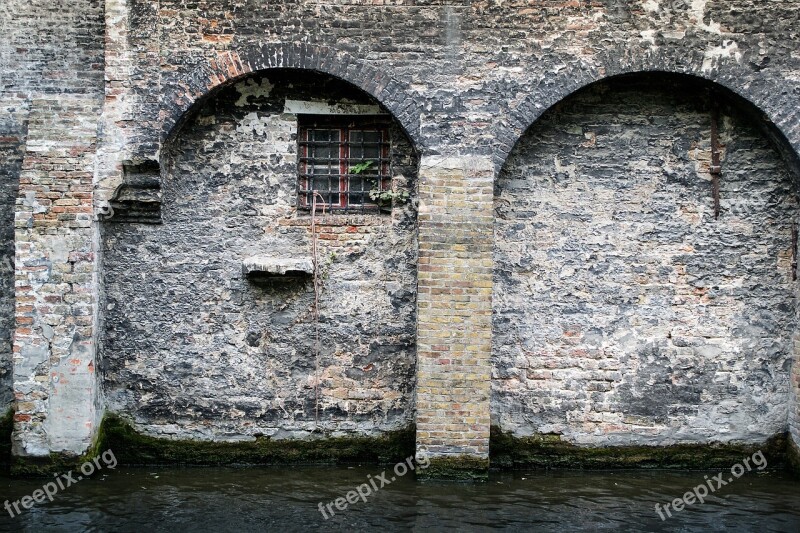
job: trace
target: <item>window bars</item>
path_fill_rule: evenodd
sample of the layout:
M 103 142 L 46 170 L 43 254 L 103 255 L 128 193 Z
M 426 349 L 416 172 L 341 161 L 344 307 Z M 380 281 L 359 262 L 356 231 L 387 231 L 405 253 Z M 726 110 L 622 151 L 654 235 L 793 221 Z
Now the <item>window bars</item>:
M 351 118 L 346 121 L 337 122 L 317 120 L 301 121 L 298 133 L 298 174 L 297 187 L 298 209 L 312 210 L 314 192 L 318 193 L 317 209 L 337 212 L 354 213 L 379 212 L 381 202 L 372 197 L 377 193 L 391 189 L 391 148 L 387 123 L 376 122 L 372 116 L 370 121 Z

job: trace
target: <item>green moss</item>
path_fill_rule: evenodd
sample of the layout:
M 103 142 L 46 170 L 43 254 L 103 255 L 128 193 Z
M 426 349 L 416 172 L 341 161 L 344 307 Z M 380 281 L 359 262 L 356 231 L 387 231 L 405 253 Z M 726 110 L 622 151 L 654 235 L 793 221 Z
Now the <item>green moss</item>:
M 67 472 L 75 469 L 87 460 L 92 459 L 88 453 L 81 456 L 69 455 L 56 453 L 52 453 L 45 457 L 12 457 L 10 471 L 13 476 L 20 477 L 48 477 L 54 474 Z
M 102 424 L 94 441 L 94 445 L 82 455 L 74 455 L 58 453 L 52 453 L 44 457 L 12 457 L 10 451 L 10 429 L 9 433 L 9 459 L 10 473 L 17 477 L 47 477 L 54 474 L 66 472 L 77 468 L 84 463 L 98 456 L 104 450 L 100 448 L 103 432 Z
M 418 470 L 417 478 L 425 480 L 438 480 L 484 482 L 488 480 L 489 459 L 481 459 L 470 456 L 455 456 L 453 457 L 438 457 L 429 459 L 429 466 L 423 470 Z
M 100 429 L 96 449 L 100 451 L 111 449 L 120 464 L 131 465 L 176 464 L 203 465 L 260 464 L 333 464 L 357 462 L 375 462 L 384 463 L 399 462 L 414 454 L 415 444 L 415 431 L 413 427 L 376 437 L 327 437 L 310 440 L 271 440 L 263 437 L 253 441 L 235 443 L 161 439 L 140 434 L 128 422 L 114 415 L 106 415 Z
M 660 468 L 705 469 L 731 466 L 761 449 L 771 468 L 785 467 L 787 443 L 785 434 L 777 435 L 761 445 L 715 444 L 685 444 L 670 446 L 639 446 L 583 447 L 564 442 L 556 435 L 544 435 L 529 437 L 516 437 L 493 426 L 490 441 L 491 459 L 493 467 L 510 468 L 522 467 L 603 469 L 610 468 Z
M 161 439 L 140 434 L 126 421 L 114 415 L 107 415 L 100 426 L 94 446 L 80 457 L 55 454 L 42 458 L 12 458 L 11 453 L 11 432 L 13 428 L 13 412 L 9 411 L 0 421 L 0 466 L 10 467 L 12 474 L 20 476 L 43 475 L 68 471 L 108 449 L 112 450 L 119 463 L 126 465 L 184 464 L 189 465 L 280 464 L 336 464 L 362 462 L 398 463 L 415 454 L 415 431 L 413 427 L 376 437 L 323 437 L 311 440 L 293 441 L 260 438 L 254 441 L 231 443 Z M 613 468 L 660 468 L 697 469 L 726 468 L 761 449 L 771 468 L 789 466 L 800 475 L 800 448 L 782 433 L 760 445 L 718 444 L 701 444 L 666 446 L 581 447 L 562 441 L 560 436 L 549 434 L 520 438 L 492 427 L 490 446 L 492 467 L 507 468 L 525 467 L 602 469 Z M 483 481 L 487 479 L 489 461 L 467 456 L 431 458 L 429 467 L 417 472 L 418 478 L 463 481 Z

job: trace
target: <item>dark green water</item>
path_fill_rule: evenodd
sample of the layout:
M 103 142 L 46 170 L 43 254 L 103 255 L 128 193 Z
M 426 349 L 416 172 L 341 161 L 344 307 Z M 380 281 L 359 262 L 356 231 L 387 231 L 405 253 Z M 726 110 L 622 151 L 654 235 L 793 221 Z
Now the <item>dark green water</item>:
M 782 472 L 751 472 L 713 493 L 704 504 L 696 503 L 663 522 L 656 513 L 654 504 L 670 502 L 713 476 L 716 472 L 619 471 L 615 472 L 532 472 L 494 473 L 486 484 L 421 483 L 409 476 L 401 477 L 342 511 L 325 521 L 317 506 L 330 502 L 381 474 L 384 467 L 358 467 L 232 468 L 115 468 L 78 482 L 55 495 L 53 501 L 36 505 L 15 518 L 0 514 L 0 531 L 196 532 L 303 531 L 487 531 L 491 530 L 574 531 L 761 531 L 800 532 L 800 481 Z M 46 479 L 23 480 L 0 477 L 0 501 L 16 500 L 42 487 Z M 393 475 L 390 467 L 385 467 L 387 480 Z

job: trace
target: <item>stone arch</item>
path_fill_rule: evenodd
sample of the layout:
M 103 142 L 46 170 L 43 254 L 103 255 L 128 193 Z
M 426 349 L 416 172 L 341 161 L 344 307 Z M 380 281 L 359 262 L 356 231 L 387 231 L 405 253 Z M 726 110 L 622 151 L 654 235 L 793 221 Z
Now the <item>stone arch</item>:
M 496 289 L 503 298 L 495 298 L 494 358 L 501 363 L 493 372 L 504 382 L 492 407 L 509 422 L 503 429 L 530 430 L 524 423 L 535 419 L 541 432 L 569 433 L 576 442 L 589 443 L 594 437 L 582 429 L 608 422 L 582 414 L 596 411 L 579 402 L 581 393 L 610 407 L 618 419 L 601 431 L 631 430 L 618 444 L 638 439 L 670 443 L 674 435 L 657 428 L 673 425 L 672 413 L 684 411 L 689 418 L 729 401 L 744 404 L 763 397 L 751 390 L 769 390 L 770 400 L 756 408 L 760 421 L 747 425 L 742 407 L 726 423 L 754 442 L 786 430 L 788 368 L 796 359 L 790 339 L 794 335 L 795 289 L 791 269 L 792 234 L 797 215 L 796 175 L 785 156 L 796 157 L 788 140 L 773 122 L 765 124 L 761 112 L 753 122 L 754 103 L 727 89 L 696 76 L 649 72 L 630 76 L 614 75 L 574 93 L 528 128 L 502 166 L 496 185 Z M 715 95 L 721 100 L 727 153 L 722 167 L 729 207 L 717 221 L 713 215 L 709 172 L 703 170 L 711 159 L 709 100 Z M 743 364 L 761 365 L 761 355 L 771 350 L 778 363 L 761 374 L 759 369 L 745 373 L 742 387 L 713 391 L 719 382 L 698 386 L 699 381 L 718 379 L 720 353 L 737 354 Z M 672 354 L 691 361 L 693 385 L 673 395 L 686 376 L 659 376 Z M 608 367 L 592 367 L 596 360 L 575 363 L 583 356 L 599 358 L 618 355 L 620 374 L 604 375 Z M 519 390 L 514 380 L 532 382 L 529 403 L 503 409 Z M 724 312 L 709 319 L 704 314 L 724 301 L 740 308 L 715 325 Z M 782 317 L 758 322 L 757 306 L 780 310 Z M 656 98 L 648 98 L 637 83 L 646 81 Z M 738 223 L 746 219 L 754 232 L 739 232 Z M 537 298 L 543 303 L 540 309 L 521 310 Z M 666 86 L 661 80 L 669 78 L 687 85 Z M 583 388 L 581 375 L 598 382 Z M 690 151 L 710 156 L 682 157 Z M 717 329 L 710 335 L 701 331 L 710 325 Z M 551 388 L 552 395 L 542 394 L 538 387 Z M 783 141 L 783 150 L 776 150 L 775 140 Z M 695 434 L 691 439 L 706 439 L 708 434 Z M 644 404 L 657 397 L 658 407 Z M 720 265 L 736 265 L 726 273 Z M 673 411 L 656 412 L 670 404 Z M 771 434 L 757 433 L 768 426 Z
M 542 80 L 537 88 L 509 113 L 508 117 L 498 122 L 495 128 L 495 167 L 498 172 L 520 138 L 545 112 L 586 87 L 606 79 L 627 75 L 662 74 L 694 78 L 738 101 L 750 112 L 761 116 L 765 132 L 771 136 L 789 163 L 796 169 L 800 168 L 800 111 L 790 98 L 800 95 L 800 84 L 793 86 L 787 80 L 782 84 L 768 76 L 753 77 L 753 73 L 743 65 L 734 61 L 724 62 L 709 60 L 703 50 L 675 50 L 632 56 L 628 49 L 605 51 L 593 67 L 588 70 L 585 64 L 570 64 L 554 78 Z
M 415 243 L 416 214 L 409 209 L 389 215 L 352 213 L 317 219 L 318 240 L 312 239 L 312 218 L 297 210 L 298 116 L 283 112 L 287 94 L 333 101 L 344 92 L 356 102 L 374 104 L 373 98 L 347 80 L 315 70 L 276 66 L 263 69 L 229 54 L 201 72 L 211 88 L 205 91 L 195 76 L 196 92 L 187 94 L 166 117 L 160 167 L 154 164 L 138 165 L 132 171 L 153 178 L 132 180 L 132 184 L 160 181 L 159 202 L 163 201 L 163 224 L 107 224 L 103 238 L 104 291 L 109 305 L 104 317 L 105 390 L 109 408 L 119 413 L 141 412 L 148 421 L 158 425 L 163 398 L 175 396 L 174 385 L 185 391 L 203 384 L 190 372 L 168 379 L 170 370 L 153 375 L 151 404 L 131 385 L 141 376 L 126 375 L 126 361 L 172 352 L 195 368 L 207 367 L 212 374 L 233 372 L 228 379 L 250 389 L 244 396 L 229 391 L 218 397 L 196 390 L 169 404 L 185 421 L 198 415 L 230 424 L 214 414 L 239 409 L 243 424 L 229 431 L 270 435 L 285 432 L 302 439 L 284 420 L 283 412 L 292 412 L 308 434 L 327 425 L 358 433 L 376 433 L 406 427 L 412 422 L 416 348 L 414 344 L 417 254 Z M 408 136 L 395 117 L 388 131 L 398 155 L 391 167 L 401 177 L 416 181 L 419 164 Z M 266 270 L 254 275 L 245 266 L 265 256 L 297 264 L 298 275 L 277 279 Z M 173 328 L 188 328 L 199 307 L 181 308 L 199 292 L 209 313 L 202 318 L 208 337 L 173 335 Z M 320 300 L 310 288 L 308 272 L 299 274 L 313 255 L 326 261 L 326 291 Z M 241 86 L 253 80 L 259 85 L 271 77 L 277 88 L 239 105 Z M 237 364 L 256 359 L 282 368 L 258 373 L 234 370 Z M 146 282 L 169 289 L 139 290 L 131 283 L 140 278 L 139 267 L 155 271 Z M 137 326 L 126 333 L 123 324 L 138 314 L 137 322 L 170 333 L 166 336 L 149 335 Z M 233 348 L 198 349 L 212 337 L 233 339 Z M 303 385 L 326 372 L 335 374 L 335 387 Z M 324 346 L 315 349 L 313 322 L 320 322 Z M 154 266 L 169 261 L 178 256 L 179 272 Z M 265 120 L 255 128 L 239 127 L 252 117 Z M 197 252 L 212 268 L 193 266 Z M 191 421 L 184 426 L 187 437 L 198 437 Z M 319 302 L 320 321 L 307 311 Z M 343 399 L 342 392 L 363 386 L 363 390 Z M 247 405 L 234 403 L 245 397 L 260 399 Z M 155 307 L 172 310 L 162 315 L 148 312 Z M 151 250 L 136 263 L 129 258 L 145 251 Z
M 274 69 L 299 69 L 326 74 L 349 83 L 373 97 L 390 112 L 416 147 L 421 146 L 419 119 L 421 112 L 419 99 L 407 85 L 395 79 L 386 71 L 372 66 L 343 52 L 324 47 L 307 44 L 266 44 L 259 47 L 218 53 L 217 57 L 200 63 L 191 72 L 175 73 L 173 81 L 167 81 L 160 113 L 161 126 L 160 143 L 162 144 L 174 136 L 191 109 L 223 88 L 244 78 L 252 73 Z

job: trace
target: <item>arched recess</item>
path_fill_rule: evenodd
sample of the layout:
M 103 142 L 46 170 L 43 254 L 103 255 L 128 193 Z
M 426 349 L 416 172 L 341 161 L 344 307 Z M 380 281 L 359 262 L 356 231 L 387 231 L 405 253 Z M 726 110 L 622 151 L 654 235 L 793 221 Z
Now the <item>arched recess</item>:
M 495 163 L 498 171 L 523 133 L 554 105 L 593 83 L 618 76 L 647 73 L 693 77 L 709 84 L 732 99 L 739 99 L 743 110 L 758 117 L 758 123 L 770 137 L 774 139 L 789 163 L 796 168 L 800 168 L 800 110 L 796 103 L 800 90 L 800 84 L 787 79 L 783 75 L 770 72 L 756 73 L 745 64 L 734 61 L 710 61 L 704 50 L 668 48 L 645 54 L 630 48 L 614 48 L 598 54 L 591 67 L 583 63 L 563 65 L 556 75 L 539 80 L 534 90 L 504 118 L 498 121 L 495 127 Z
M 786 158 L 791 149 L 776 132 L 765 131 L 762 115 L 742 98 L 696 77 L 651 72 L 611 77 L 586 86 L 550 108 L 514 143 L 496 182 L 495 261 L 492 422 L 515 434 L 555 433 L 572 442 L 592 445 L 671 444 L 678 442 L 758 442 L 788 430 L 793 395 L 790 377 L 796 324 L 796 288 L 792 267 L 793 233 L 798 215 L 797 172 Z M 712 174 L 714 109 L 718 108 L 717 135 L 721 165 L 719 218 L 715 217 Z
M 203 60 L 188 71 L 180 70 L 169 74 L 162 82 L 164 96 L 160 103 L 159 120 L 161 124 L 160 141 L 164 141 L 173 136 L 190 110 L 215 94 L 220 89 L 244 78 L 252 73 L 277 69 L 296 69 L 321 73 L 346 81 L 373 97 L 388 110 L 416 146 L 421 147 L 419 127 L 422 100 L 408 85 L 393 78 L 389 72 L 375 67 L 344 52 L 325 47 L 308 44 L 284 44 L 278 43 L 245 48 L 237 51 L 220 52 L 215 59 Z
M 173 117 L 181 117 L 162 148 L 160 170 L 137 165 L 136 172 L 160 172 L 159 202 L 141 202 L 141 190 L 126 205 L 160 203 L 162 207 L 142 224 L 145 205 L 121 218 L 118 209 L 103 227 L 104 291 L 104 389 L 110 411 L 129 415 L 143 431 L 214 440 L 266 436 L 304 438 L 321 431 L 355 435 L 374 435 L 405 428 L 412 424 L 416 357 L 416 213 L 399 202 L 382 208 L 320 214 L 313 221 L 299 189 L 304 142 L 328 141 L 301 135 L 303 127 L 324 131 L 380 131 L 388 145 L 379 157 L 386 159 L 395 190 L 413 196 L 419 163 L 415 148 L 400 123 L 366 92 L 340 78 L 300 68 L 269 68 L 215 83 L 213 91 Z M 359 156 L 333 149 L 305 168 L 336 158 L 334 175 Z M 317 288 L 312 281 L 315 249 L 318 269 Z

